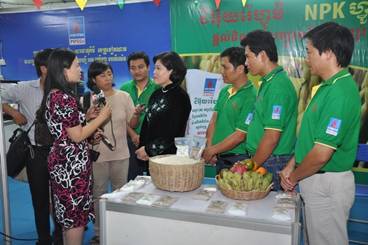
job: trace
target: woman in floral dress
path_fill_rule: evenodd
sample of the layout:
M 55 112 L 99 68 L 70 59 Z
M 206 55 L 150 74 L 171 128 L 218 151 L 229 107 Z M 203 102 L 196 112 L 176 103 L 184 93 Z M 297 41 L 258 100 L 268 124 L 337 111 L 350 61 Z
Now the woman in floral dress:
M 48 167 L 55 208 L 55 213 L 57 220 L 64 229 L 64 244 L 82 244 L 83 238 L 84 228 L 90 220 L 94 218 L 92 196 L 92 163 L 90 159 L 88 144 L 86 139 L 94 134 L 100 125 L 110 117 L 112 107 L 108 106 L 103 107 L 97 117 L 89 123 L 84 126 L 85 122 L 85 117 L 79 108 L 79 105 L 71 87 L 80 81 L 81 77 L 81 69 L 77 58 L 73 52 L 63 49 L 56 49 L 50 56 L 48 63 L 44 97 L 40 109 L 45 111 L 45 116 L 48 127 L 55 140 L 48 157 Z

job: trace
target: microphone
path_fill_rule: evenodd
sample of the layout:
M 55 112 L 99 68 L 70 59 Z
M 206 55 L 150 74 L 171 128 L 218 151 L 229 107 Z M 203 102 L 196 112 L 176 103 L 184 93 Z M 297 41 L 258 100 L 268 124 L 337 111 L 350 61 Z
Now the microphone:
M 91 89 L 94 94 L 95 94 L 96 98 L 95 102 L 99 107 L 105 105 L 106 105 L 106 99 L 103 91 L 100 89 L 96 86 L 96 85 L 91 88 Z
M 95 98 L 95 103 L 100 107 L 104 105 L 106 105 L 106 99 L 103 91 L 100 89 L 95 85 L 91 89 L 93 93 L 94 93 L 96 97 Z M 112 151 L 116 150 L 115 149 L 115 146 L 108 140 L 106 136 L 102 134 L 101 137 L 102 135 L 101 141 Z

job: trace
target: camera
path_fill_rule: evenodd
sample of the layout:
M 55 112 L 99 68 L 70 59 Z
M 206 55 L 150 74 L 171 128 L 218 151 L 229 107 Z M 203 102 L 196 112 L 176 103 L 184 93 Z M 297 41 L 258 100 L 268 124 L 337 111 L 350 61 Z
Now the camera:
M 89 150 L 90 154 L 90 157 L 93 162 L 97 161 L 98 158 L 100 154 L 99 152 L 92 149 Z
M 94 103 L 98 105 L 100 107 L 104 106 L 105 104 L 106 106 L 106 99 L 103 91 L 96 86 L 93 86 L 91 89 L 92 91 L 95 95 L 95 99 Z

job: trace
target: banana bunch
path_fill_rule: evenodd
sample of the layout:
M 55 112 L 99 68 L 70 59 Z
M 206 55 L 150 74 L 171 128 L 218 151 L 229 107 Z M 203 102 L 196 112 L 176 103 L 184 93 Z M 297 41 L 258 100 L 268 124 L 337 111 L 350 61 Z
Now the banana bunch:
M 243 191 L 265 191 L 272 182 L 272 174 L 270 173 L 261 174 L 255 171 L 247 171 L 242 174 L 236 172 L 234 173 L 228 169 L 224 169 L 220 171 L 220 175 L 218 179 L 218 183 L 222 188 L 230 190 Z

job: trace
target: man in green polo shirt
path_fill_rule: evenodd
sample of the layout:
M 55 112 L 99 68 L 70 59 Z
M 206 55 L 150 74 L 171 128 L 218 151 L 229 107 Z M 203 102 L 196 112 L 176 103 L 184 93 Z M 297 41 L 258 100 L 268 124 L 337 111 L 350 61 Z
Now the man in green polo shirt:
M 356 156 L 360 124 L 360 99 L 357 85 L 346 68 L 350 62 L 354 48 L 354 39 L 349 29 L 333 22 L 329 22 L 316 27 L 304 35 L 307 41 L 307 61 L 312 74 L 320 76 L 323 80 L 316 91 L 304 113 L 295 150 L 295 155 L 281 173 L 282 185 L 285 190 L 293 190 L 295 185 L 299 182 L 300 191 L 305 203 L 306 222 L 309 244 L 322 244 L 326 245 L 333 244 L 348 244 L 347 223 L 350 209 L 354 201 L 355 187 L 353 174 L 351 170 Z
M 245 65 L 245 60 L 244 49 L 239 47 L 232 47 L 225 50 L 220 54 L 221 62 L 221 71 L 225 83 L 229 84 L 221 90 L 211 119 L 206 134 L 208 144 L 203 153 L 203 158 L 208 162 L 216 163 L 216 167 L 217 173 L 223 168 L 231 167 L 237 161 L 248 158 L 245 147 L 245 142 L 246 134 L 252 115 L 256 94 L 255 90 L 251 81 L 249 81 L 247 75 L 248 71 Z
M 247 150 L 256 167 L 263 166 L 273 174 L 274 190 L 279 190 L 281 187 L 278 172 L 282 170 L 290 158 L 293 152 L 296 135 L 297 105 L 297 97 L 295 89 L 291 81 L 282 67 L 277 65 L 278 57 L 275 41 L 270 32 L 257 30 L 247 34 L 245 38 L 241 41 L 241 45 L 245 47 L 246 63 L 251 74 L 261 76 L 261 83 L 258 91 L 253 118 L 249 126 L 246 143 Z
M 129 93 L 133 101 L 135 106 L 141 105 L 140 106 L 142 110 L 146 104 L 147 105 L 150 97 L 155 90 L 159 88 L 159 86 L 155 84 L 153 80 L 149 78 L 149 59 L 147 55 L 143 52 L 134 52 L 129 55 L 127 61 L 128 67 L 130 72 L 133 79 L 123 84 L 120 89 Z M 128 143 L 130 154 L 130 159 L 128 175 L 128 180 L 132 180 L 138 175 L 142 175 L 147 172 L 147 168 L 146 163 L 142 161 L 137 158 L 135 152 L 139 143 L 139 136 L 141 128 L 145 114 L 144 109 L 139 116 L 139 122 L 136 128 L 132 129 L 128 127 Z

